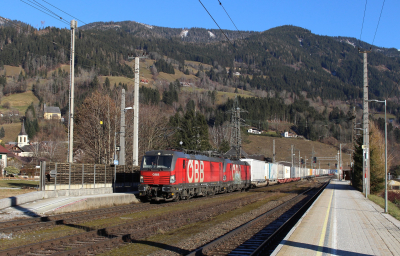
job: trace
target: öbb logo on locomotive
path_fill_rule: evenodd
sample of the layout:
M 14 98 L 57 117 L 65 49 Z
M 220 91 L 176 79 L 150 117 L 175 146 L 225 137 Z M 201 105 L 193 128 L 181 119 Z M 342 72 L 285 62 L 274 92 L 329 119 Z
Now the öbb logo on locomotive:
M 189 183 L 193 183 L 193 180 L 195 183 L 199 182 L 203 182 L 204 180 L 204 163 L 203 161 L 193 160 L 189 160 L 188 162 L 186 172 L 187 170 L 187 179 Z
M 160 174 L 158 173 L 153 173 L 152 176 L 160 176 Z

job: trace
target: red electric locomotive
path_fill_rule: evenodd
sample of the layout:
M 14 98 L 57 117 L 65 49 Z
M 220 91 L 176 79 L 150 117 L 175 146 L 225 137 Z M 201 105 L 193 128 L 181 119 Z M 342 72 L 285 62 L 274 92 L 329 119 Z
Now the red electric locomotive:
M 214 157 L 210 157 L 203 155 L 192 155 L 177 151 L 165 150 L 148 151 L 143 158 L 141 167 L 139 192 L 142 199 L 159 201 L 162 200 L 169 201 L 183 199 L 188 199 L 195 196 L 202 196 L 211 195 L 218 193 L 246 189 L 250 187 L 250 167 L 247 163 Z

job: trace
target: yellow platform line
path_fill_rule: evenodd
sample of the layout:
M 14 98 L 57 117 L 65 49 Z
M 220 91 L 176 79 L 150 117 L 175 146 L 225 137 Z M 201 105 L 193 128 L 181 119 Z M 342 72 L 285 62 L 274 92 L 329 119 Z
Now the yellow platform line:
M 329 214 L 331 206 L 333 196 L 333 192 L 334 190 L 332 188 L 332 192 L 328 207 L 326 214 L 326 215 L 323 227 L 322 232 L 319 243 L 318 248 L 317 256 L 321 256 L 322 254 L 322 249 L 324 244 L 326 233 L 329 216 Z

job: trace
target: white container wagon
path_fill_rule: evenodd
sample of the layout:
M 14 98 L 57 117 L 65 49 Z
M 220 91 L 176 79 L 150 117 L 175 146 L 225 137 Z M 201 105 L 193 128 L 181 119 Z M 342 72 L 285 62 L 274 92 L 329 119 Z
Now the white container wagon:
M 266 170 L 268 167 L 269 171 L 269 182 L 276 183 L 278 178 L 278 165 L 273 163 L 267 163 L 265 164 L 266 166 Z
M 240 160 L 246 162 L 250 165 L 251 171 L 251 182 L 253 187 L 260 186 L 264 186 L 268 184 L 268 172 L 265 167 L 265 162 L 263 161 L 252 159 L 242 159 Z

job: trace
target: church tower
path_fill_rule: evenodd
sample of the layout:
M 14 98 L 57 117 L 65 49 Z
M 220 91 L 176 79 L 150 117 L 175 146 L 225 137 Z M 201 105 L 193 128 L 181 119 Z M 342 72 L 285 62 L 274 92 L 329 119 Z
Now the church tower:
M 29 143 L 27 132 L 26 134 L 25 130 L 24 123 L 23 121 L 21 131 L 18 136 L 18 147 L 22 147 L 30 144 Z

